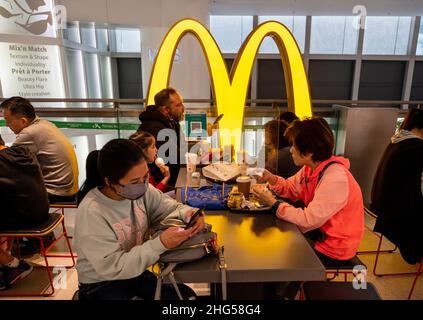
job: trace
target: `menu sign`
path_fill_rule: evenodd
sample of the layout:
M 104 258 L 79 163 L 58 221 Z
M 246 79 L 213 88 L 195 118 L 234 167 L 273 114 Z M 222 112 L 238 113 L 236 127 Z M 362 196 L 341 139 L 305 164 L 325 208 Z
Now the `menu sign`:
M 63 80 L 62 77 L 59 56 L 59 50 L 58 46 L 44 45 L 14 44 L 15 43 L 0 43 L 0 78 L 3 97 L 20 96 L 27 98 L 64 98 Z

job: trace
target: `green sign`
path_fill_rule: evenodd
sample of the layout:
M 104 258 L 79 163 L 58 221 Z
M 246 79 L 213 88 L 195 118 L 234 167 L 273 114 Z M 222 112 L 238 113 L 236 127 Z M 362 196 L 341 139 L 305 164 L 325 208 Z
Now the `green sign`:
M 136 131 L 140 124 L 126 123 L 109 123 L 87 122 L 71 122 L 53 121 L 49 121 L 55 124 L 58 128 L 73 129 L 87 129 L 110 130 L 121 130 Z M 5 120 L 0 120 L 0 127 L 6 126 Z

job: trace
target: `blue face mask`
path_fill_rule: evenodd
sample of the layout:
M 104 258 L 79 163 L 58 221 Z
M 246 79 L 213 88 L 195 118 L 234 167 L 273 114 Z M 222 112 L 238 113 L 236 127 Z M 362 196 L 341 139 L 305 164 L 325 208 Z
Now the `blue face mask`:
M 132 200 L 136 200 L 140 198 L 146 193 L 148 186 L 148 182 L 149 178 L 148 173 L 144 178 L 144 182 L 140 182 L 133 184 L 120 185 L 124 188 L 122 192 L 115 192 L 117 193 L 121 196 L 127 199 Z

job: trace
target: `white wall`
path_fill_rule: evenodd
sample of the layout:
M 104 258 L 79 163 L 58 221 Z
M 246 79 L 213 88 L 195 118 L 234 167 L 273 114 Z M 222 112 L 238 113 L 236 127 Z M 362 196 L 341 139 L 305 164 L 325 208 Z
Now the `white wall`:
M 146 97 L 151 70 L 154 61 L 150 59 L 148 52 L 153 51 L 156 53 L 164 37 L 172 25 L 183 18 L 194 18 L 200 21 L 208 27 L 209 21 L 209 13 L 210 9 L 207 1 L 187 0 L 182 1 L 162 0 L 160 3 L 162 9 L 166 8 L 161 15 L 161 25 L 147 25 L 142 25 L 141 30 L 143 84 L 144 96 Z M 170 85 L 178 89 L 185 98 L 206 98 L 210 96 L 210 84 L 209 75 L 206 62 L 200 46 L 194 37 L 188 35 L 182 39 L 178 47 L 179 51 L 180 60 L 174 62 L 171 74 Z
M 209 21 L 210 0 L 92 0 L 57 0 L 55 3 L 65 5 L 67 12 L 68 21 L 94 22 L 99 23 L 141 27 L 142 60 L 144 97 L 148 88 L 149 78 L 153 61 L 148 59 L 148 49 L 157 49 L 166 33 L 173 24 L 181 19 L 189 17 L 194 18 L 208 25 Z M 187 37 L 182 39 L 179 48 L 181 55 L 181 60 L 174 64 L 171 77 L 170 85 L 178 89 L 185 98 L 199 98 L 210 97 L 210 84 L 207 66 L 200 47 L 193 38 Z

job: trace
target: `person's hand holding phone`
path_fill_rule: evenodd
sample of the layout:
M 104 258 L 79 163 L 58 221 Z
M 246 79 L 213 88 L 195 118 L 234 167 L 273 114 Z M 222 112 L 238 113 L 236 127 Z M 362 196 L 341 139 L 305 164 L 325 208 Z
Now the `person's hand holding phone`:
M 188 218 L 189 219 L 186 227 L 184 228 L 187 230 L 191 230 L 191 236 L 196 234 L 205 228 L 204 213 L 205 212 L 201 209 L 196 210 L 198 211 L 192 211 Z
M 211 136 L 212 134 L 214 129 L 218 129 L 218 124 L 221 119 L 222 119 L 223 115 L 224 114 L 220 114 L 213 123 L 208 123 L 207 126 L 207 132 L 208 136 Z
M 180 227 L 170 227 L 160 234 L 160 239 L 162 243 L 167 249 L 170 249 L 174 248 L 178 246 L 183 242 L 190 238 L 193 234 L 193 230 L 187 229 L 187 230 Z
M 222 118 L 224 114 L 220 114 L 215 120 L 213 123 L 213 125 L 217 125 Z

